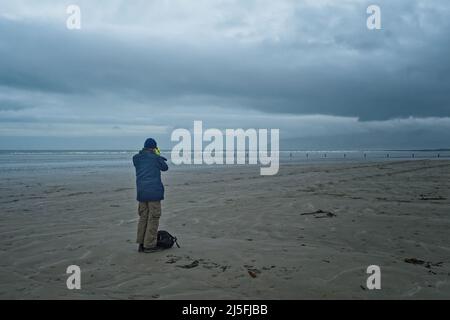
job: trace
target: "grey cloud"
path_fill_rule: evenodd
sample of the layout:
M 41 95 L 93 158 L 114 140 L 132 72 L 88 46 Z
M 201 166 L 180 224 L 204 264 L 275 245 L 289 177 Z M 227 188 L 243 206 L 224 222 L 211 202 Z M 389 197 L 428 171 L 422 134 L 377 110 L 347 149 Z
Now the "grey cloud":
M 401 1 L 401 5 L 390 6 L 390 2 L 383 2 L 383 31 L 368 31 L 365 27 L 365 13 L 363 4 L 346 7 L 313 8 L 299 8 L 292 27 L 299 31 L 278 42 L 263 41 L 245 45 L 234 40 L 215 41 L 194 44 L 182 40 L 146 39 L 141 42 L 94 32 L 71 32 L 55 25 L 2 20 L 0 24 L 3 36 L 0 51 L 3 57 L 0 67 L 0 84 L 31 90 L 94 95 L 100 92 L 108 92 L 147 102 L 179 99 L 179 103 L 184 103 L 184 97 L 209 97 L 209 103 L 235 108 L 251 108 L 275 113 L 314 114 L 329 114 L 360 117 L 367 120 L 411 116 L 450 116 L 450 59 L 449 21 L 441 18 L 450 6 L 437 2 L 446 9 L 442 12 L 430 9 L 418 15 L 417 1 Z M 430 23 L 430 15 L 436 16 L 437 24 L 428 35 L 426 22 Z M 327 25 L 327 17 L 335 24 L 334 29 Z M 319 43 L 309 46 L 310 41 Z M 307 32 L 304 41 L 302 32 Z
M 33 106 L 27 103 L 20 101 L 16 101 L 12 99 L 2 98 L 0 98 L 0 112 L 3 111 L 17 111 L 32 108 Z
M 386 121 L 399 118 L 450 117 L 450 109 L 450 4 L 446 0 L 427 1 L 423 0 L 377 1 L 382 9 L 382 31 L 367 31 L 365 10 L 371 1 L 276 1 L 225 2 L 217 0 L 194 2 L 191 10 L 175 1 L 171 6 L 156 2 L 138 1 L 134 7 L 122 1 L 110 2 L 111 8 L 80 0 L 84 25 L 78 32 L 65 29 L 64 10 L 53 10 L 53 1 L 27 2 L 41 14 L 49 11 L 48 17 L 33 16 L 33 10 L 22 12 L 11 3 L 7 8 L 9 16 L 14 16 L 14 9 L 20 18 L 0 18 L 0 123 L 80 123 L 121 128 L 116 132 L 124 132 L 133 125 L 141 126 L 145 123 L 170 127 L 184 125 L 198 116 L 216 123 L 212 114 L 218 115 L 223 124 L 239 123 L 243 126 L 255 125 L 252 116 L 267 113 L 272 117 L 274 126 L 283 127 L 287 137 L 295 136 L 299 130 L 285 119 L 302 115 L 327 115 L 349 119 L 348 125 L 356 130 L 364 120 L 370 134 L 382 136 L 373 126 L 374 120 Z M 406 140 L 408 132 L 414 136 L 425 135 L 413 125 L 400 135 Z M 421 128 L 431 135 L 443 137 L 442 131 L 431 131 L 432 125 Z M 382 133 L 389 129 L 380 125 Z M 441 123 L 436 123 L 442 128 L 448 128 Z

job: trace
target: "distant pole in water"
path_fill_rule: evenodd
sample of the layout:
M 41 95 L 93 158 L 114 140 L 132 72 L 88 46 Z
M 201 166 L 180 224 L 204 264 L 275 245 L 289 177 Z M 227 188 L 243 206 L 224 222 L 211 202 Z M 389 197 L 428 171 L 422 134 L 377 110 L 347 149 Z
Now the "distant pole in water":
M 387 154 L 386 157 L 389 158 L 389 154 Z
M 415 158 L 415 154 L 413 152 L 412 157 L 413 158 Z

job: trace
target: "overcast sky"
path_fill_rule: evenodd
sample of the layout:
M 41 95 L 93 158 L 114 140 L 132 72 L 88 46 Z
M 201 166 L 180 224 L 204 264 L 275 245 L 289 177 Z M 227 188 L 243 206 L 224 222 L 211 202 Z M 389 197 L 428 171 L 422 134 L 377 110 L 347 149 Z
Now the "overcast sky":
M 450 148 L 450 2 L 446 0 L 391 0 L 387 1 L 333 0 L 261 0 L 229 1 L 216 0 L 106 1 L 36 1 L 0 0 L 0 149 L 104 148 L 139 148 L 147 136 L 156 137 L 163 148 L 171 148 L 170 134 L 175 127 L 191 128 L 194 120 L 203 120 L 205 128 L 279 128 L 282 148 Z M 366 9 L 371 3 L 381 6 L 382 30 L 368 30 Z M 68 4 L 77 4 L 81 9 L 81 30 L 68 30 L 66 26 Z

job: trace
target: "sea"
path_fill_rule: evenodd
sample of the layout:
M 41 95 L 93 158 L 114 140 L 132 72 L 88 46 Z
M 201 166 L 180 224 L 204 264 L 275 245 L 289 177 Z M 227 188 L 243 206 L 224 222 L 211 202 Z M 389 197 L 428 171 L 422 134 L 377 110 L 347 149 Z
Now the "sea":
M 0 150 L 0 174 L 12 171 L 69 170 L 83 170 L 89 168 L 122 168 L 133 167 L 132 160 L 133 155 L 139 150 Z M 440 149 L 438 150 L 319 150 L 287 150 L 279 151 L 279 157 L 280 167 L 284 164 L 296 163 L 321 162 L 344 162 L 367 161 L 380 161 L 419 160 L 426 159 L 441 160 L 450 159 L 450 149 Z M 175 165 L 171 160 L 171 154 L 170 150 L 162 150 L 161 155 L 167 158 L 169 166 L 173 169 L 180 169 L 193 168 L 198 169 L 205 168 L 218 167 L 218 165 L 197 164 L 187 165 L 188 164 Z M 253 153 L 246 152 L 247 162 Z

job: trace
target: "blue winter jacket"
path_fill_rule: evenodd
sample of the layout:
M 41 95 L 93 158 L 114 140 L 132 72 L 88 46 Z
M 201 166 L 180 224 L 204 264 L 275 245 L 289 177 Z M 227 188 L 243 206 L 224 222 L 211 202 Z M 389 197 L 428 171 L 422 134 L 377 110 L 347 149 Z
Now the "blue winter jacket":
M 158 155 L 149 150 L 143 150 L 133 156 L 133 161 L 136 171 L 137 201 L 142 202 L 164 200 L 164 187 L 161 180 L 161 171 L 167 171 L 168 169 L 165 158 Z

